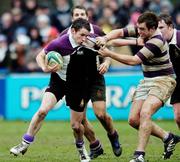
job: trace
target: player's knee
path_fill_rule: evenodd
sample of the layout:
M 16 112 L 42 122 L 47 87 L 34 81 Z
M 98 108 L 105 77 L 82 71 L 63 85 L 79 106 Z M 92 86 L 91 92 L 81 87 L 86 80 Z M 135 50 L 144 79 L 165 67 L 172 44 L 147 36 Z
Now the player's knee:
M 140 125 L 139 119 L 130 117 L 128 121 L 129 125 L 134 128 L 137 129 L 139 128 L 139 123 Z
M 79 133 L 80 131 L 80 124 L 77 122 L 75 122 L 71 124 L 71 127 L 74 132 Z
M 88 122 L 87 118 L 85 117 L 83 118 L 81 123 L 84 125 L 86 125 Z
M 47 111 L 43 110 L 39 110 L 38 113 L 38 115 L 39 119 L 43 120 L 46 116 L 47 115 Z
M 143 121 L 150 120 L 151 118 L 151 113 L 146 111 L 142 111 L 140 114 L 140 118 L 142 122 Z
M 107 116 L 106 113 L 102 112 L 98 113 L 95 114 L 97 118 L 101 121 L 104 121 L 105 120 Z
M 180 116 L 175 116 L 175 120 L 179 128 L 180 128 Z

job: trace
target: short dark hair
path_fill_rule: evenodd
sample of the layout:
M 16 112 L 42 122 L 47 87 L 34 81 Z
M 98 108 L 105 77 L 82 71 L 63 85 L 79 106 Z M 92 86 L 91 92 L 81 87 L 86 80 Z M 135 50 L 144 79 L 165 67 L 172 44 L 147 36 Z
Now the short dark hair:
M 90 25 L 88 21 L 82 18 L 78 18 L 77 20 L 73 21 L 71 28 L 72 28 L 76 29 L 74 30 L 77 31 L 83 28 L 88 29 L 86 30 L 90 31 Z
M 84 10 L 87 16 L 88 16 L 87 10 L 84 6 L 76 5 L 78 6 L 74 6 L 71 10 L 71 16 L 73 16 L 74 12 L 75 9 L 79 9 Z
M 158 25 L 158 18 L 156 14 L 152 12 L 148 11 L 145 12 L 139 16 L 138 21 L 136 22 L 141 23 L 145 23 L 148 29 L 154 29 L 152 28 L 157 29 Z
M 161 13 L 159 16 L 159 21 L 165 20 L 164 21 L 168 26 L 172 26 L 173 28 L 173 23 L 172 18 L 169 14 Z

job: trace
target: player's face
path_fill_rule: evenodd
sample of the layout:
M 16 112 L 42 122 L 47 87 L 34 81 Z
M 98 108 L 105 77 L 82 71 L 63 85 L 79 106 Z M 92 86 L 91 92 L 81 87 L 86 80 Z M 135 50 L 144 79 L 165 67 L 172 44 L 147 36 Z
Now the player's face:
M 137 23 L 138 31 L 139 34 L 141 38 L 146 39 L 150 38 L 152 34 L 152 29 L 148 29 L 145 23 Z
M 81 29 L 77 31 L 76 32 L 73 28 L 72 31 L 72 35 L 74 39 L 77 44 L 81 45 L 82 43 L 87 41 L 87 37 L 90 33 L 87 29 L 83 28 Z
M 160 30 L 163 36 L 166 40 L 169 40 L 170 38 L 170 34 L 169 36 L 170 30 L 171 27 L 167 25 L 164 21 L 165 20 L 161 20 L 160 22 L 159 20 L 158 27 Z
M 76 19 L 81 18 L 88 20 L 88 16 L 86 15 L 86 11 L 85 10 L 76 8 L 75 10 L 74 8 L 72 19 L 72 21 L 75 21 Z

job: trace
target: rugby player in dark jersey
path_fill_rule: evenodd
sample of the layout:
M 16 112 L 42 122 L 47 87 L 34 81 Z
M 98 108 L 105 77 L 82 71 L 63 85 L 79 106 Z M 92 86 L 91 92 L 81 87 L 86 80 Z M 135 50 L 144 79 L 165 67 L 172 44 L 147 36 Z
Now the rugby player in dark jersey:
M 180 129 L 180 67 L 179 69 L 180 61 L 180 30 L 176 30 L 174 27 L 172 19 L 170 15 L 166 14 L 160 14 L 159 17 L 159 23 L 158 27 L 160 30 L 163 36 L 168 42 L 169 46 L 169 50 L 170 58 L 172 62 L 176 75 L 176 80 L 177 84 L 175 89 L 171 97 L 170 103 L 173 105 L 174 110 L 175 120 L 179 129 Z
M 93 86 L 91 88 L 89 99 L 91 100 L 94 111 L 96 116 L 106 130 L 107 134 L 112 146 L 114 154 L 119 157 L 121 153 L 121 148 L 118 139 L 118 134 L 113 125 L 113 123 L 112 119 L 108 113 L 106 111 L 106 93 L 105 80 L 103 75 L 108 69 L 110 65 L 110 58 L 106 57 L 107 58 L 101 58 L 103 57 L 96 56 L 96 61 L 94 57 L 94 59 L 93 63 L 95 63 L 98 65 L 96 73 L 98 72 L 97 76 L 96 76 L 98 81 L 94 82 L 93 81 Z M 95 136 L 95 134 L 89 121 L 87 120 L 86 115 L 86 110 L 85 108 L 83 123 L 85 130 L 85 135 L 88 140 L 90 143 L 90 155 L 91 159 L 95 158 L 100 155 L 103 154 L 103 150 L 102 146 L 100 142 Z M 88 20 L 88 17 L 86 9 L 82 6 L 76 6 L 72 8 L 72 13 L 71 11 L 72 17 L 72 22 L 78 18 L 82 18 Z M 106 34 L 96 25 L 94 25 L 90 23 L 90 27 L 91 29 L 90 33 L 95 35 L 98 36 L 102 36 Z M 60 36 L 64 36 L 62 35 L 71 33 L 71 27 L 69 27 L 60 34 Z M 86 50 L 87 55 L 93 55 L 94 52 L 90 50 Z M 77 59 L 77 66 L 79 61 Z M 91 66 L 89 66 L 89 69 L 91 69 Z

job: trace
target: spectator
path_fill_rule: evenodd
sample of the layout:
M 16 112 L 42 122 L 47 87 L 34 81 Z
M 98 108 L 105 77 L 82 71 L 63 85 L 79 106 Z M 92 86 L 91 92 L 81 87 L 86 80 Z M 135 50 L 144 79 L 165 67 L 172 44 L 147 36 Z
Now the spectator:
M 18 8 L 24 11 L 25 9 L 25 5 L 24 0 L 11 0 L 11 9 L 16 8 Z
M 58 31 L 55 27 L 51 26 L 49 17 L 46 15 L 40 15 L 38 16 L 37 17 L 37 26 L 40 32 L 40 36 L 42 37 L 43 44 L 45 45 L 50 41 L 58 36 Z
M 119 28 L 123 28 L 124 27 L 129 23 L 130 15 L 130 9 L 132 5 L 131 0 L 123 0 L 122 5 L 119 7 L 117 15 L 117 20 L 116 24 L 117 23 Z
M 62 31 L 65 29 L 70 26 L 71 22 L 71 6 L 69 4 L 68 0 L 56 0 L 56 6 L 55 11 L 51 16 L 52 25 L 56 27 L 60 33 Z
M 10 12 L 6 12 L 2 14 L 1 19 L 0 33 L 4 33 L 2 34 L 6 35 L 8 44 L 12 43 L 13 39 L 14 32 L 15 28 L 14 27 L 12 14 Z
M 0 70 L 4 69 L 8 69 L 9 67 L 10 60 L 9 53 L 8 45 L 6 36 L 2 34 L 0 34 Z

